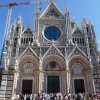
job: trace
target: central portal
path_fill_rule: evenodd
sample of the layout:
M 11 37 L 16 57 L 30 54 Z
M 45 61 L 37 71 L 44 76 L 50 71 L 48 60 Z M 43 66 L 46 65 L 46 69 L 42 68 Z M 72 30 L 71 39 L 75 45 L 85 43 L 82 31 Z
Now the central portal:
M 82 79 L 75 79 L 74 81 L 75 93 L 77 93 L 82 92 L 80 93 L 85 92 L 84 84 L 84 80 Z
M 22 87 L 22 93 L 25 94 L 32 94 L 32 80 L 23 80 Z
M 47 79 L 47 93 L 55 93 L 60 92 L 59 77 L 60 76 L 48 76 Z

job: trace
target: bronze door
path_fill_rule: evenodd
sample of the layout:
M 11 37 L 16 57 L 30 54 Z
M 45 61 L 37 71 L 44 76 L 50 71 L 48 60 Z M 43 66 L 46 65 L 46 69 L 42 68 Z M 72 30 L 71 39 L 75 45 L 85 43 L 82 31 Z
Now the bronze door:
M 48 76 L 47 79 L 47 93 L 55 93 L 60 92 L 59 77 L 60 76 Z
M 23 80 L 22 87 L 22 93 L 25 94 L 32 94 L 32 80 Z
M 75 93 L 77 93 L 82 92 L 80 93 L 85 92 L 84 81 L 83 79 L 75 79 L 74 81 Z

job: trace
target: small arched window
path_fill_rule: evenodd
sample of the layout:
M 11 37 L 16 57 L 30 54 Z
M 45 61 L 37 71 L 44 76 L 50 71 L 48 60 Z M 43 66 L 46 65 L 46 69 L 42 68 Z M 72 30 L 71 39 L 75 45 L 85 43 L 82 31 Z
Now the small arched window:
M 16 30 L 18 34 L 18 26 L 16 29 Z
M 87 26 L 86 29 L 88 33 L 89 31 L 88 27 Z

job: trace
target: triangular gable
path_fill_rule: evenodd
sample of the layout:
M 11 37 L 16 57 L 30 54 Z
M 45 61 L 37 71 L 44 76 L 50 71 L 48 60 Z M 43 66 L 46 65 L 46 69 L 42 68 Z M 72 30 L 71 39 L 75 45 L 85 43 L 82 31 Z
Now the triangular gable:
M 37 54 L 35 53 L 33 49 L 32 49 L 29 45 L 25 50 L 18 58 L 19 60 L 22 56 L 29 55 L 33 56 L 37 58 L 38 58 Z
M 68 59 L 72 56 L 77 55 L 81 55 L 85 57 L 87 59 L 88 59 L 86 54 L 77 46 L 75 46 L 72 51 L 68 56 L 67 59 Z
M 47 51 L 43 56 L 42 59 L 46 57 L 46 55 L 49 56 L 49 55 L 53 56 L 57 55 L 63 58 L 64 60 L 64 56 L 63 55 L 58 48 L 54 45 L 52 46 L 50 46 L 50 47 Z
M 33 35 L 33 32 L 29 26 L 28 26 L 23 30 L 22 34 L 25 33 L 32 33 Z
M 60 10 L 54 3 L 55 2 L 51 2 L 49 5 L 41 15 L 40 18 L 47 19 L 45 18 L 55 19 L 53 18 L 57 19 L 55 18 L 64 19 L 65 18 L 63 14 L 62 14 Z
M 77 25 L 73 32 L 75 34 L 82 34 L 82 31 L 81 30 Z

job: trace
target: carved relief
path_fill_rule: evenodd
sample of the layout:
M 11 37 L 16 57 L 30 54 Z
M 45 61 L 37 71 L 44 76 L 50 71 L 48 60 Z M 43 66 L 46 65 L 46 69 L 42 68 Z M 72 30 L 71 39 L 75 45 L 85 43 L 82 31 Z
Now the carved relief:
M 46 70 L 60 70 L 60 67 L 58 63 L 54 61 L 51 61 L 51 62 L 47 64 Z
M 79 63 L 77 62 L 72 65 L 73 74 L 77 75 L 78 74 L 82 74 L 83 70 L 83 66 Z
M 22 68 L 23 73 L 27 75 L 28 74 L 32 74 L 33 73 L 34 65 L 32 63 L 28 62 L 24 64 Z
M 59 17 L 60 16 L 58 12 L 53 8 L 51 8 L 45 15 L 45 17 L 50 17 L 48 18 L 55 17 Z
M 41 17 L 44 18 L 64 18 L 61 14 L 56 8 L 54 5 L 52 5 L 47 9 L 46 13 Z

